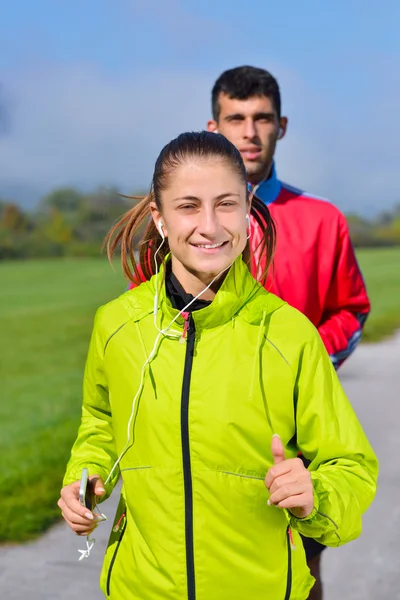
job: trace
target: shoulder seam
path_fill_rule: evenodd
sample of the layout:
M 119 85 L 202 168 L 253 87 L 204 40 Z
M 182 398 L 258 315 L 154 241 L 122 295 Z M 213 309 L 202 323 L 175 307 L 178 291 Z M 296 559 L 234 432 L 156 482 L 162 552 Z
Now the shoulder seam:
M 296 193 L 300 195 L 304 195 L 305 193 L 305 191 L 299 188 L 297 188 L 288 184 L 287 183 L 282 181 L 281 183 L 282 187 L 283 188 L 291 192 Z
M 282 182 L 282 187 L 288 191 L 291 192 L 296 193 L 302 196 L 312 199 L 319 200 L 325 202 L 326 202 L 335 206 L 330 199 L 313 194 L 299 188 L 297 188 L 288 184 L 284 182 Z
M 284 355 L 280 350 L 265 333 L 265 338 L 268 342 L 278 353 L 285 362 L 288 365 L 292 372 L 292 374 L 294 374 L 292 366 L 289 361 L 288 361 Z
M 104 357 L 108 345 L 112 338 L 132 319 L 129 319 L 123 323 L 114 331 L 110 334 L 106 341 L 104 345 L 103 352 Z

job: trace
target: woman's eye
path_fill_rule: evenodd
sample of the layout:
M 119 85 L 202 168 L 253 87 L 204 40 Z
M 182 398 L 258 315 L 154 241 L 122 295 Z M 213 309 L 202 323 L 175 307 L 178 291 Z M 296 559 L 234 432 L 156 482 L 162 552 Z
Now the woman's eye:
M 234 202 L 226 201 L 227 202 L 222 202 L 220 205 L 220 207 L 225 208 L 230 208 L 235 206 L 236 204 Z

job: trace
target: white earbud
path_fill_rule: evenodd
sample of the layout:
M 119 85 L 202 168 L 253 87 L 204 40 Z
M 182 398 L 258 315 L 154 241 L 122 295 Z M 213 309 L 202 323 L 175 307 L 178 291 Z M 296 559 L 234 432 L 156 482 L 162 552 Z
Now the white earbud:
M 278 139 L 281 139 L 283 137 L 284 133 L 284 129 L 281 127 L 279 128 Z
M 163 224 L 162 220 L 159 220 L 157 224 L 157 228 L 163 240 L 165 239 L 165 236 L 163 230 L 164 225 Z
M 219 133 L 218 129 L 216 129 L 215 128 L 214 133 Z
M 249 214 L 246 214 L 246 218 L 248 231 L 247 239 L 249 239 L 251 235 L 251 231 L 250 218 Z

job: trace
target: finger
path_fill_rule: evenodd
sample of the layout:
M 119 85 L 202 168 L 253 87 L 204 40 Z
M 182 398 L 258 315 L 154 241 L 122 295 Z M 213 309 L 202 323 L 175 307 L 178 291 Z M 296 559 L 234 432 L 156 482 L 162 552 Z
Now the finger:
M 273 471 L 283 469 L 284 465 L 286 468 L 286 463 L 290 463 L 292 467 L 289 473 L 280 475 L 276 475 L 269 487 L 270 494 L 273 494 L 276 490 L 285 485 L 296 482 L 304 483 L 308 483 L 312 486 L 311 479 L 311 475 L 309 471 L 305 469 L 303 464 L 301 462 L 301 467 L 297 468 L 297 459 L 288 459 L 285 463 L 281 463 L 278 467 L 273 466 Z
M 90 480 L 94 494 L 97 496 L 103 496 L 105 493 L 105 489 L 104 484 L 102 478 L 97 475 L 96 475 L 92 477 L 91 476 Z
M 276 478 L 291 472 L 293 467 L 292 463 L 292 459 L 288 459 L 277 465 L 275 465 L 268 470 L 265 480 L 265 485 L 269 490 L 273 482 Z
M 64 516 L 64 518 L 67 524 L 76 535 L 82 535 L 80 536 L 86 535 L 86 536 L 91 534 L 97 526 L 98 525 L 93 525 L 90 527 L 82 525 L 78 525 L 71 522 Z
M 284 500 L 290 497 L 305 493 L 310 491 L 309 487 L 306 483 L 300 482 L 295 482 L 284 486 L 275 491 L 270 497 L 268 503 L 271 505 L 277 505 Z
M 293 471 L 292 469 L 288 474 L 282 475 L 274 478 L 269 488 L 270 495 L 272 495 L 278 490 L 283 487 L 299 481 L 299 479 Z
M 284 447 L 281 439 L 279 435 L 278 434 L 274 434 L 272 438 L 271 446 L 273 459 L 275 465 L 280 463 L 284 461 L 285 459 Z
M 303 494 L 294 495 L 287 498 L 281 501 L 277 506 L 280 508 L 292 509 L 297 508 L 302 509 L 309 506 L 312 502 L 308 493 L 301 493 Z
M 300 473 L 308 473 L 308 470 L 304 466 L 301 459 L 295 458 L 291 458 L 271 467 L 267 473 L 265 480 L 265 485 L 269 490 L 274 479 L 290 472 L 291 471 L 296 474 Z
M 86 507 L 81 505 L 75 493 L 75 489 L 68 489 L 69 485 L 68 487 L 62 490 L 62 500 L 66 508 L 73 513 L 89 520 L 93 520 L 93 513 Z
M 75 524 L 84 525 L 88 527 L 92 526 L 94 521 L 95 521 L 94 515 L 92 515 L 92 518 L 82 516 L 70 510 L 68 506 L 65 506 L 62 512 L 63 516 L 69 520 L 71 522 Z M 90 514 L 92 513 L 87 513 Z

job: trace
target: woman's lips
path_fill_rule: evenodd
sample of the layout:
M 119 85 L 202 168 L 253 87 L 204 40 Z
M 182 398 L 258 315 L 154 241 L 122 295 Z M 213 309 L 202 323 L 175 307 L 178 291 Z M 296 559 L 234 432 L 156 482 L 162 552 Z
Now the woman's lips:
M 223 242 L 218 243 L 210 244 L 212 243 L 204 244 L 197 244 L 191 243 L 192 246 L 199 251 L 206 254 L 216 254 L 229 242 Z

